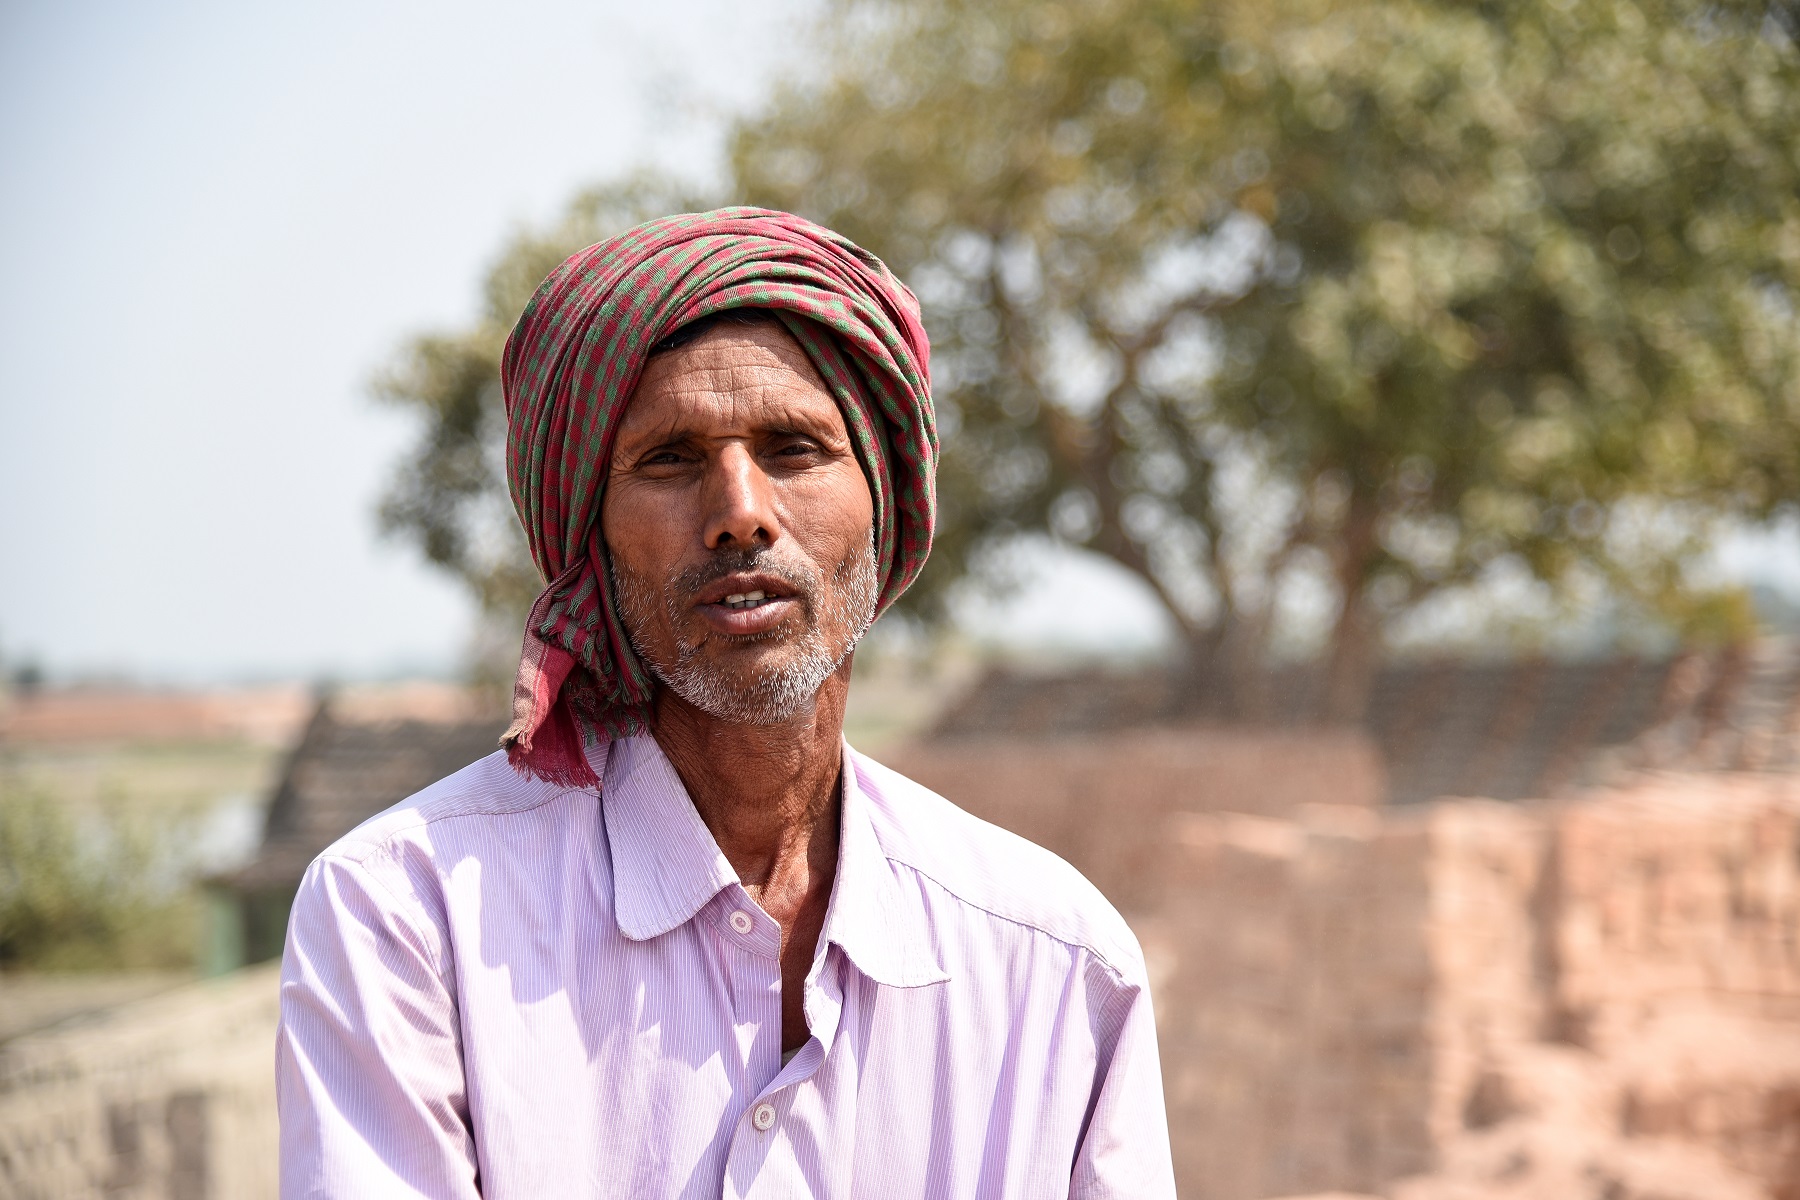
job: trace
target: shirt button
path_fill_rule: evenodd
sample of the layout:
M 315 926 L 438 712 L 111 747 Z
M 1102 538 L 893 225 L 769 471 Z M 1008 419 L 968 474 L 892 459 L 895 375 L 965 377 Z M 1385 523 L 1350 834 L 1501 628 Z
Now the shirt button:
M 739 910 L 731 913 L 729 919 L 730 926 L 740 935 L 746 935 L 750 934 L 754 926 L 752 918 L 745 911 Z M 766 1128 L 766 1126 L 759 1126 L 759 1128 Z
M 776 1113 L 772 1104 L 762 1103 L 755 1107 L 751 1116 L 752 1123 L 755 1129 L 762 1132 L 768 1131 L 775 1124 Z

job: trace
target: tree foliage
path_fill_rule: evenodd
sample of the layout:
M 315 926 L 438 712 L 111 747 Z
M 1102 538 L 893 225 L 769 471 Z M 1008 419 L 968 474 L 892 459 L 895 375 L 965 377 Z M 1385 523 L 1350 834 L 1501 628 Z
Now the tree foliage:
M 925 302 L 945 451 L 938 550 L 909 603 L 923 613 L 1006 540 L 1035 533 L 1104 554 L 1145 579 L 1164 601 L 1199 661 L 1219 667 L 1238 703 L 1254 707 L 1272 636 L 1299 612 L 1326 613 L 1329 713 L 1354 717 L 1384 636 L 1509 569 L 1553 584 L 1586 577 L 1670 606 L 1682 601 L 1682 544 L 1658 532 L 1724 513 L 1757 517 L 1800 498 L 1800 63 L 1791 8 L 1662 0 L 1527 0 L 1521 3 L 1127 0 L 885 0 L 836 4 L 824 35 L 825 76 L 781 94 L 733 138 L 734 198 L 791 209 L 836 227 L 884 257 Z M 584 198 L 562 229 L 517 240 L 492 273 L 484 317 L 471 331 L 416 341 L 382 390 L 427 417 L 425 442 L 395 484 L 383 515 L 498 609 L 517 611 L 538 583 L 519 553 L 499 476 L 498 346 L 531 287 L 564 253 L 636 218 L 684 207 L 670 191 L 641 183 Z
M 734 166 L 751 199 L 815 216 L 883 254 L 926 300 L 946 428 L 946 550 L 928 587 L 964 572 L 994 538 L 1034 530 L 1102 552 L 1150 581 L 1200 653 L 1252 681 L 1285 596 L 1331 595 L 1329 710 L 1355 715 L 1384 629 L 1513 563 L 1553 582 L 1585 568 L 1631 586 L 1621 501 L 1755 514 L 1793 498 L 1800 227 L 1800 96 L 1792 39 L 1767 8 L 1677 3 L 1175 3 L 1170 0 L 894 0 L 836 10 L 836 73 L 823 87 L 790 93 L 737 137 Z

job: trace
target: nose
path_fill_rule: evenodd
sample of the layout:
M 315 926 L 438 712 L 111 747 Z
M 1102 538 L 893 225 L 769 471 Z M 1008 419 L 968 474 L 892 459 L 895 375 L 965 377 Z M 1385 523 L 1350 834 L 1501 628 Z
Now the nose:
M 742 549 L 773 544 L 780 536 L 778 519 L 775 512 L 772 482 L 746 444 L 734 442 L 727 445 L 708 465 L 704 494 L 706 516 L 702 539 L 708 550 Z

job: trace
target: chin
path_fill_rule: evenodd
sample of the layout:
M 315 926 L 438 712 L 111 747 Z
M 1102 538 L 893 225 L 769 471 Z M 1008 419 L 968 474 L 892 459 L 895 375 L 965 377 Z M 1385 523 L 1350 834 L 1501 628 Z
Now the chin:
M 806 692 L 761 686 L 741 687 L 715 680 L 716 686 L 692 686 L 692 681 L 683 681 L 688 685 L 675 689 L 685 702 L 714 718 L 732 724 L 758 726 L 781 725 L 810 712 L 816 707 L 817 691 Z
M 812 710 L 823 685 L 844 658 L 821 653 L 822 648 L 803 644 L 768 648 L 753 655 L 701 653 L 668 668 L 655 669 L 662 682 L 687 703 L 719 719 L 738 724 L 777 725 Z

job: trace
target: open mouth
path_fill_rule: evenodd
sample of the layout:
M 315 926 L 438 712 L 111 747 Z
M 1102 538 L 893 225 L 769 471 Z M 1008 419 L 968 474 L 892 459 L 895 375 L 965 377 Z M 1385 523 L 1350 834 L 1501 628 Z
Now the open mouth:
M 762 589 L 748 592 L 728 595 L 718 602 L 723 606 L 736 610 L 743 610 L 756 608 L 773 601 L 776 597 L 768 596 Z
M 789 621 L 803 608 L 796 587 L 778 575 L 765 571 L 737 571 L 716 579 L 700 589 L 694 597 L 696 611 L 718 633 L 728 637 L 761 636 L 769 634 Z

